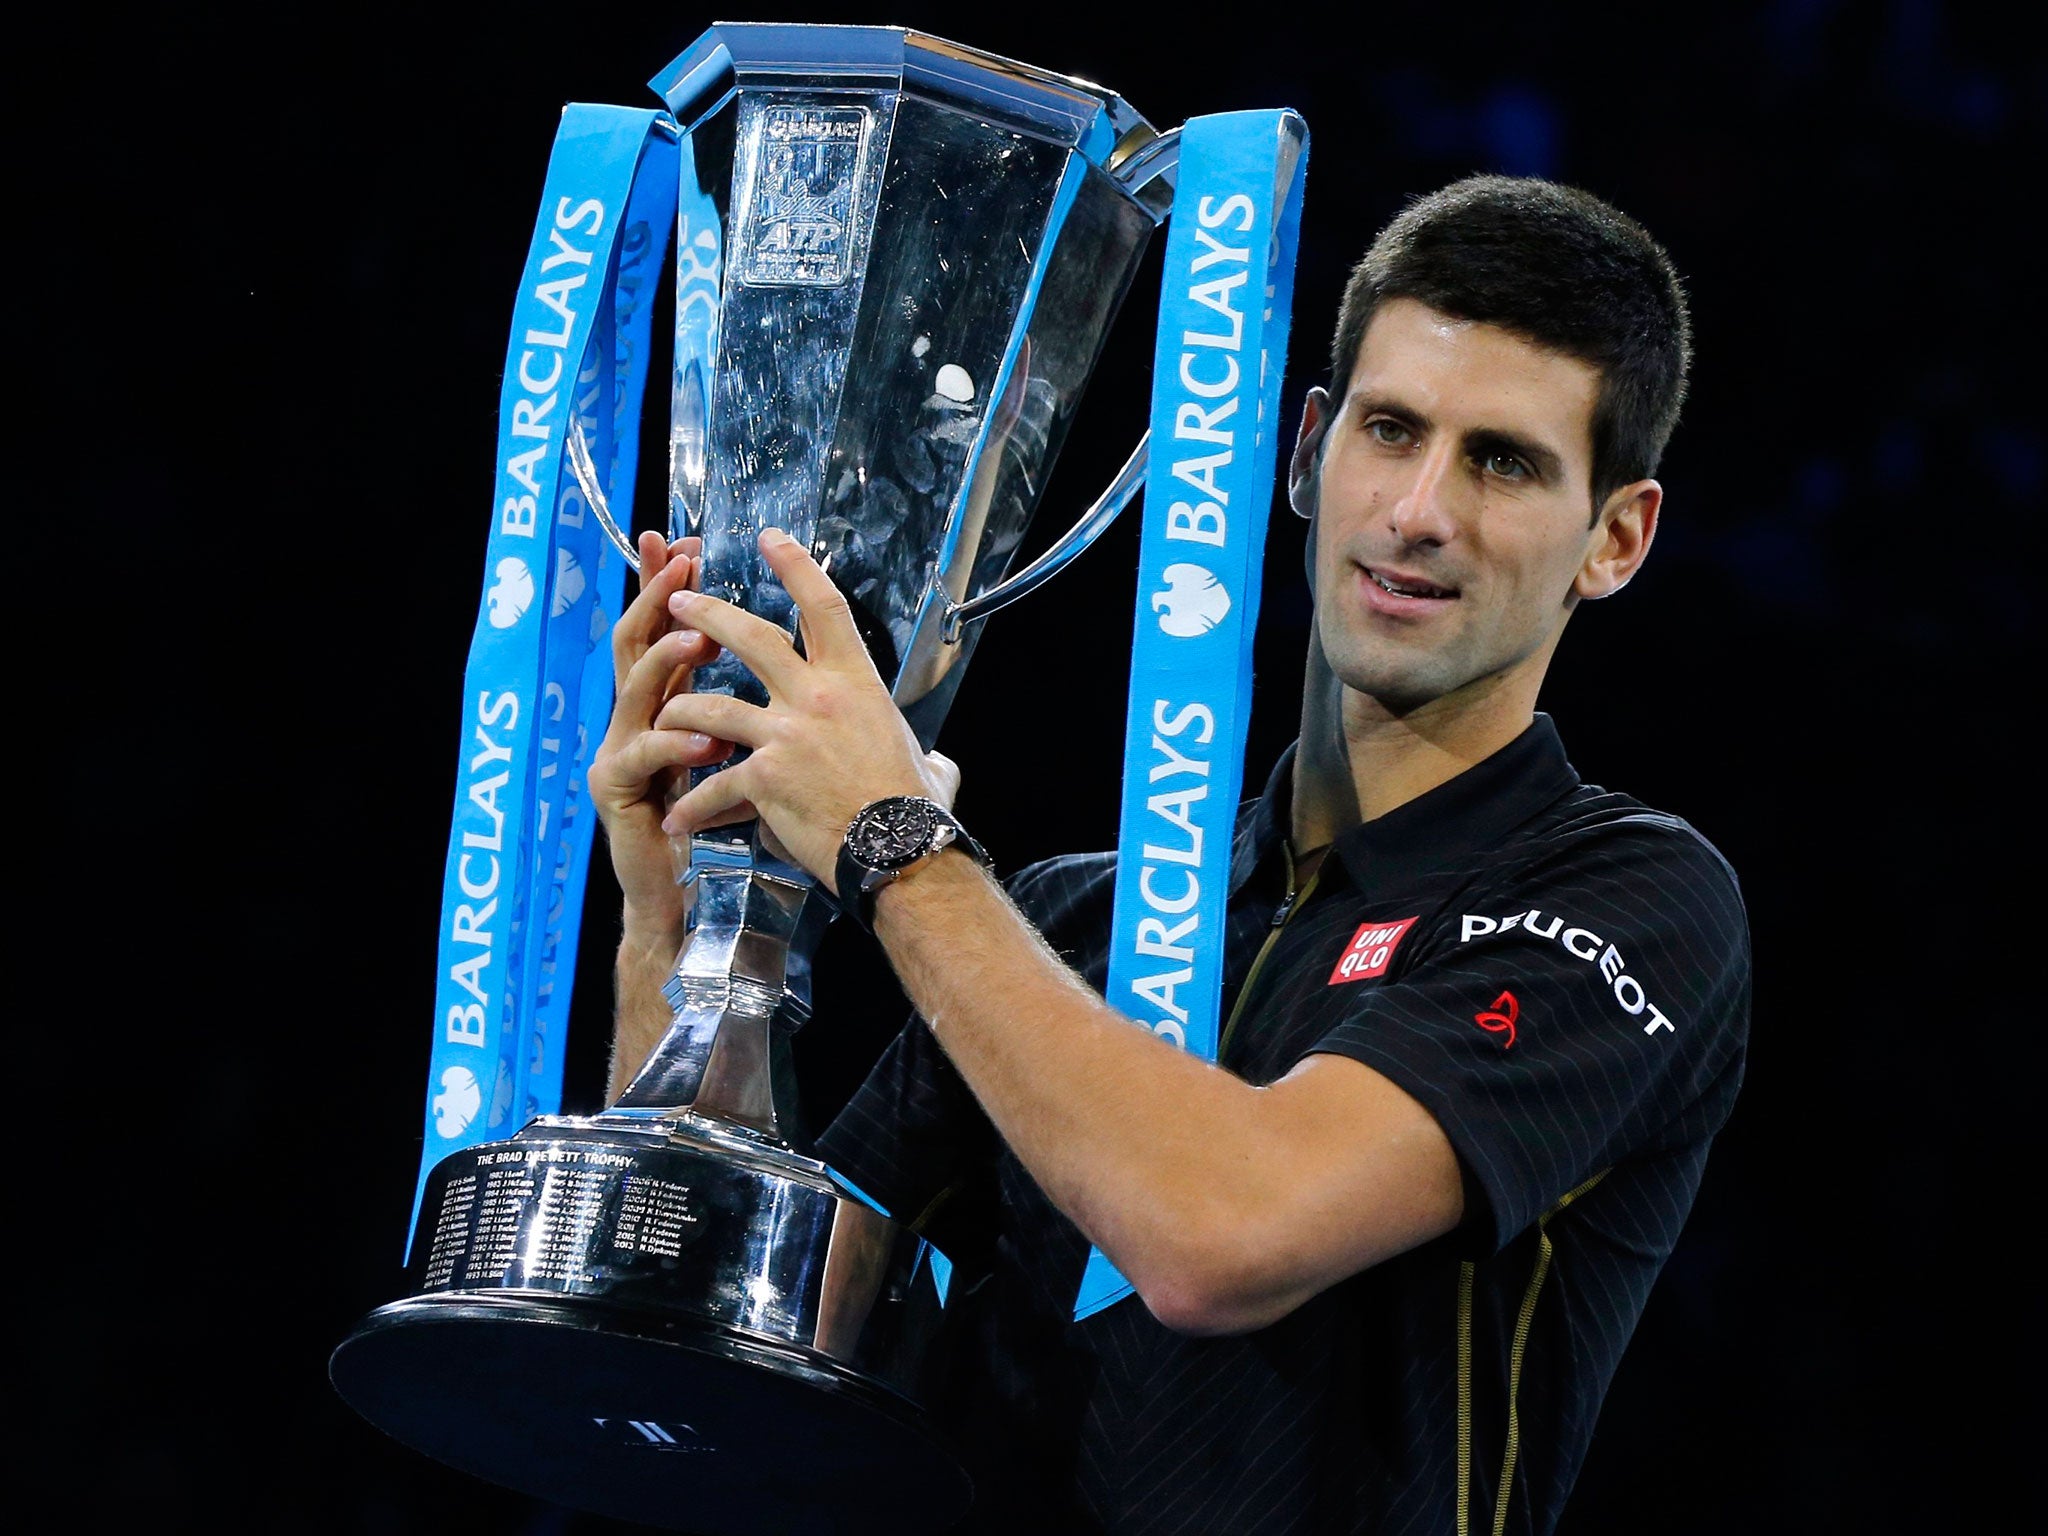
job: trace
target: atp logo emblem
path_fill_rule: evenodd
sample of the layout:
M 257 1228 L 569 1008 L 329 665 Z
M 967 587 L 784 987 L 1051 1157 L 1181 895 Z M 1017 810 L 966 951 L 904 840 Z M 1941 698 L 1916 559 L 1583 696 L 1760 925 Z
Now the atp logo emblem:
M 1476 1014 L 1473 1020 L 1479 1027 L 1493 1034 L 1505 1033 L 1506 1038 L 1502 1043 L 1502 1050 L 1510 1049 L 1516 1041 L 1519 1010 L 1518 1000 L 1512 992 L 1505 990 L 1498 995 L 1489 1008 Z
M 445 1069 L 440 1077 L 441 1091 L 433 1096 L 432 1105 L 437 1133 L 444 1138 L 452 1138 L 461 1134 L 474 1120 L 481 1106 L 481 1088 L 474 1074 L 466 1067 L 455 1065 Z
M 1162 575 L 1168 586 L 1150 597 L 1151 608 L 1160 614 L 1160 629 L 1168 635 L 1178 637 L 1198 637 L 1215 628 L 1231 609 L 1231 599 L 1219 580 L 1205 567 L 1189 563 L 1178 563 L 1165 567 Z
M 499 561 L 495 568 L 495 579 L 487 594 L 487 611 L 489 622 L 493 628 L 506 629 L 517 623 L 529 609 L 535 594 L 535 584 L 531 573 L 525 562 L 516 556 L 507 556 Z

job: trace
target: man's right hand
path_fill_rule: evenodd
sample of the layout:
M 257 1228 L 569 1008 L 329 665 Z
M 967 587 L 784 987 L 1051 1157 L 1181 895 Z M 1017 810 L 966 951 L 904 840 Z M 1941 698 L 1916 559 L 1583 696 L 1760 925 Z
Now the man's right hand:
M 699 584 L 701 540 L 687 537 L 667 546 L 656 532 L 639 535 L 640 592 L 612 629 L 616 700 L 608 731 L 591 764 L 588 781 L 593 802 L 604 827 L 623 898 L 626 943 L 641 949 L 679 949 L 684 931 L 684 898 L 662 822 L 665 794 L 677 771 L 719 761 L 730 754 L 732 745 L 692 732 L 657 728 L 654 722 L 666 700 L 690 687 L 691 672 L 717 655 L 718 645 L 699 632 L 676 628 L 667 609 L 671 595 Z

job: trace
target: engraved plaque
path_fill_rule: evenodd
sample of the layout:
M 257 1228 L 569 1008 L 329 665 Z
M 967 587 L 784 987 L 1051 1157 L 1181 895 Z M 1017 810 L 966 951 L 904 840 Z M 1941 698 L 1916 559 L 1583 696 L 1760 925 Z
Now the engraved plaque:
M 755 113 L 760 153 L 749 161 L 738 244 L 740 280 L 754 286 L 837 287 L 855 273 L 862 241 L 862 199 L 858 196 L 873 119 L 866 107 L 769 105 Z

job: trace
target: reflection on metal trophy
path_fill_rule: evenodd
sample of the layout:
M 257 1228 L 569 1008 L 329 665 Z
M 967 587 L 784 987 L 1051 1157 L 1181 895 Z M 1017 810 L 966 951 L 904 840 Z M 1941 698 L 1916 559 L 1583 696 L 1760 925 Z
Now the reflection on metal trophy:
M 757 532 L 776 524 L 808 544 L 851 600 L 877 664 L 922 742 L 936 738 L 986 614 L 1035 587 L 1089 545 L 1142 484 L 1143 444 L 1102 499 L 1025 571 L 1008 570 L 1112 320 L 1169 197 L 1178 147 L 1110 92 L 931 38 L 886 28 L 720 25 L 656 79 L 682 140 L 670 529 L 703 537 L 706 589 L 793 628 L 789 598 L 759 562 Z M 567 1505 L 699 1531 L 940 1529 L 965 1508 L 969 1483 L 919 1404 L 923 1374 L 942 1305 L 923 1241 L 837 1184 L 795 1120 L 789 1043 L 810 1012 L 810 956 L 834 909 L 812 879 L 729 828 L 693 844 L 691 931 L 668 990 L 675 1022 L 617 1106 L 591 1117 L 538 1116 L 514 1136 L 447 1155 L 427 1180 L 407 1276 L 411 1295 L 370 1315 L 335 1353 L 333 1379 L 351 1404 L 400 1440 L 459 1468 Z M 724 657 L 695 686 L 764 698 L 756 679 Z M 568 447 L 587 501 L 606 514 L 582 435 Z

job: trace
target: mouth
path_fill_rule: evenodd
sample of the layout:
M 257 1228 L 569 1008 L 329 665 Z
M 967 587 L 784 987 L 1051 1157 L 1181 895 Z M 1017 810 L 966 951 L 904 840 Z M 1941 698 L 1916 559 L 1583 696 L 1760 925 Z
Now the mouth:
M 1457 588 L 1441 586 L 1410 575 L 1367 566 L 1360 567 L 1372 584 L 1394 599 L 1412 601 L 1448 601 L 1457 599 L 1460 594 Z

